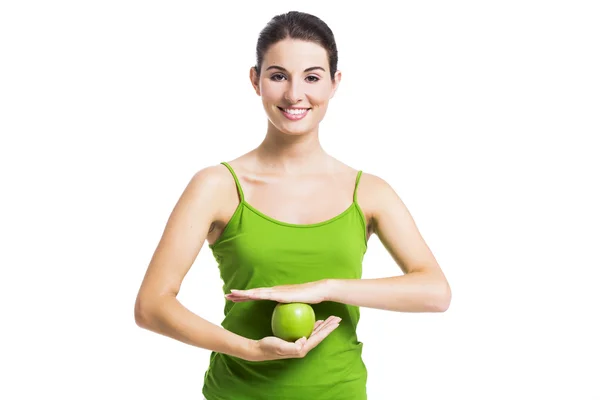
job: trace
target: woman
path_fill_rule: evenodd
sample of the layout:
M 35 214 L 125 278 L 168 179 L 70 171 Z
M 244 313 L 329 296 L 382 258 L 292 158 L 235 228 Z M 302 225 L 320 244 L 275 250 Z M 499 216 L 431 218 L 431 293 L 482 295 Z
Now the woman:
M 258 147 L 232 161 L 204 168 L 194 175 L 175 206 L 140 288 L 135 309 L 136 322 L 142 327 L 212 352 L 208 370 L 205 375 L 203 393 L 208 400 L 230 399 L 366 399 L 366 372 L 361 356 L 362 343 L 357 340 L 356 331 L 360 306 L 403 312 L 440 312 L 448 309 L 451 293 L 446 278 L 420 234 L 408 210 L 392 188 L 381 178 L 351 168 L 326 153 L 319 143 L 319 125 L 341 80 L 334 37 L 327 25 L 315 16 L 296 11 L 274 17 L 260 34 L 257 46 L 257 63 L 250 71 L 250 79 L 256 93 L 261 97 L 268 119 L 266 138 Z M 225 317 L 220 328 L 190 312 L 176 299 L 181 283 L 206 240 L 218 262 L 226 296 Z M 311 304 L 318 320 L 311 335 L 290 343 L 274 337 L 271 328 L 271 315 L 277 303 L 299 302 Z M 360 279 L 368 238 L 376 233 L 404 274 L 380 279 Z

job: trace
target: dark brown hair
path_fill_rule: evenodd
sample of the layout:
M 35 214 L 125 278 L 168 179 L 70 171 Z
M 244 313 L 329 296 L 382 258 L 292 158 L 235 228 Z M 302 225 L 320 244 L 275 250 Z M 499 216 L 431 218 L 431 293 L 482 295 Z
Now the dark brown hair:
M 326 50 L 328 55 L 330 72 L 332 81 L 337 70 L 338 56 L 336 43 L 333 33 L 326 23 L 314 15 L 296 11 L 290 11 L 290 12 L 273 17 L 261 32 L 260 32 L 256 48 L 256 64 L 255 68 L 259 76 L 264 55 L 271 45 L 287 38 L 296 39 L 313 42 L 319 44 Z

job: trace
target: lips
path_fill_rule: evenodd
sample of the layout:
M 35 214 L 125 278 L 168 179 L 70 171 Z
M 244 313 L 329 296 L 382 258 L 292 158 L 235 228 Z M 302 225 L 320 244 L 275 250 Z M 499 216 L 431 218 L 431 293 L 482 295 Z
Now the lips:
M 286 108 L 278 107 L 278 108 L 287 119 L 296 121 L 302 119 L 308 114 L 311 109 L 309 108 Z

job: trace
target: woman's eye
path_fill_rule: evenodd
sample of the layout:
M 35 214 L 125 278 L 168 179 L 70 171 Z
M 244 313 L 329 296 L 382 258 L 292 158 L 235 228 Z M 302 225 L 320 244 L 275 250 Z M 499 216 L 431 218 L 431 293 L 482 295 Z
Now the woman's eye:
M 286 78 L 285 77 L 283 74 L 275 74 L 271 76 L 271 79 L 275 81 L 280 81 Z
M 287 79 L 286 76 L 280 73 L 276 73 L 271 76 L 271 80 L 278 82 Z M 313 83 L 317 82 L 321 79 L 319 77 L 312 75 L 308 76 L 307 75 L 306 79 L 308 82 Z

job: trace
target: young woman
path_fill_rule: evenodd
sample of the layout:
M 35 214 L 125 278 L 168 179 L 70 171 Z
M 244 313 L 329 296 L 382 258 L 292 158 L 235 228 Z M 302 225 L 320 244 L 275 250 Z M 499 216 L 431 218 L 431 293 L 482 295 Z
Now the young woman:
M 268 120 L 266 136 L 256 148 L 234 160 L 205 168 L 194 175 L 175 206 L 141 285 L 135 307 L 136 322 L 142 327 L 192 345 L 211 350 L 210 364 L 204 378 L 203 394 L 209 400 L 270 399 L 301 400 L 334 399 L 355 400 L 366 398 L 367 371 L 361 357 L 362 345 L 356 335 L 360 306 L 403 312 L 443 312 L 448 308 L 451 297 L 449 284 L 404 204 L 391 187 L 380 177 L 353 169 L 326 153 L 319 143 L 319 125 L 341 80 L 334 37 L 328 26 L 317 17 L 299 12 L 290 12 L 273 18 L 260 34 L 257 46 L 257 63 L 250 71 L 250 79 L 256 93 L 261 97 Z M 176 298 L 183 279 L 206 240 L 218 263 L 226 297 L 225 316 L 221 328 L 190 312 Z M 277 303 L 310 303 L 318 320 L 311 335 L 291 343 L 274 337 L 271 328 L 271 315 Z M 361 279 L 363 257 L 371 234 L 376 234 L 405 274 L 377 279 Z

